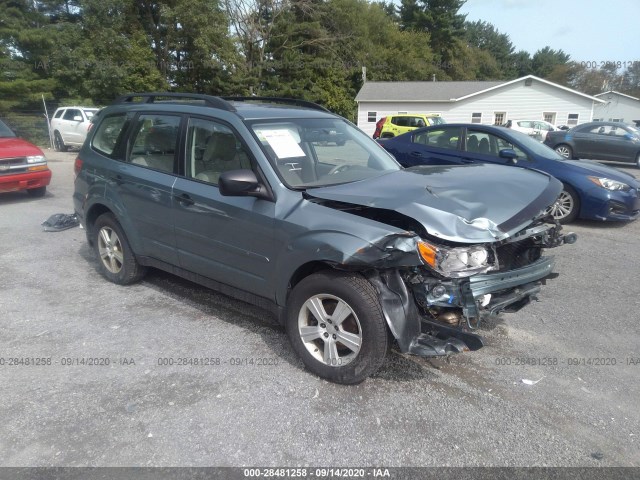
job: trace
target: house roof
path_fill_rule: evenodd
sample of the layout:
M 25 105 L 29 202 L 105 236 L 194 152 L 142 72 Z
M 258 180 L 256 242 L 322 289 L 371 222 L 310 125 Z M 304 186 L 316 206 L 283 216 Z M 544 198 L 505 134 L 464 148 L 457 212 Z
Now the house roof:
M 428 82 L 366 82 L 356 96 L 356 102 L 370 101 L 381 102 L 457 102 L 474 96 L 510 85 L 524 80 L 531 79 L 569 92 L 592 100 L 597 103 L 606 103 L 600 99 L 531 75 L 509 81 L 450 81 Z
M 612 91 L 608 91 L 598 94 L 596 94 L 595 97 L 601 97 L 608 94 L 613 94 L 621 96 L 634 100 L 640 100 L 638 98 L 628 95 L 615 91 L 611 90 Z

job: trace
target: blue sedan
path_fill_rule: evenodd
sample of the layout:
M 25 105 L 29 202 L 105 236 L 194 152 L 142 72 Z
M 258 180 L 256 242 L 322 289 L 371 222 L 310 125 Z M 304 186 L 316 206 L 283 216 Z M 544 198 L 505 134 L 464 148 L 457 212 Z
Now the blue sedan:
M 396 158 L 399 163 L 405 167 L 425 165 L 492 163 L 535 169 L 548 173 L 563 182 L 564 188 L 550 212 L 560 223 L 568 223 L 577 218 L 611 221 L 633 221 L 640 215 L 639 182 L 632 175 L 596 162 L 567 160 L 550 148 L 522 133 L 501 127 L 470 124 L 447 124 L 418 129 L 394 138 L 379 140 L 380 144 Z

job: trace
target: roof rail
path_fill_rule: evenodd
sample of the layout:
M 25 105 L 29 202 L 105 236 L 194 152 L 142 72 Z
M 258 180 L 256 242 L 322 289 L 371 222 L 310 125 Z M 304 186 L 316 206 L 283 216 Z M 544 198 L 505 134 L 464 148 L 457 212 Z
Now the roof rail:
M 329 110 L 322 106 L 313 102 L 299 99 L 290 98 L 274 97 L 252 96 L 225 96 L 219 98 L 229 101 L 254 101 L 269 102 L 279 104 L 291 105 L 309 108 L 326 112 L 331 113 Z
M 146 99 L 140 103 L 155 103 L 165 98 L 175 99 L 196 100 L 202 101 L 207 106 L 208 106 L 232 112 L 237 111 L 230 103 L 219 97 L 209 95 L 189 93 L 157 92 L 150 92 L 148 93 L 135 93 L 123 95 L 117 98 L 114 102 L 114 104 L 133 103 L 135 98 Z

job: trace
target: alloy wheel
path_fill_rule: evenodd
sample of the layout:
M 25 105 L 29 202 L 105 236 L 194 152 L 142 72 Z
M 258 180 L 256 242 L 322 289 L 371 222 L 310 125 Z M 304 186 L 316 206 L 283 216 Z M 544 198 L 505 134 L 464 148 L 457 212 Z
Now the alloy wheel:
M 562 156 L 567 159 L 571 158 L 571 151 L 568 147 L 563 145 L 556 148 L 555 151 Z
M 550 213 L 554 219 L 561 220 L 565 218 L 570 215 L 575 207 L 574 198 L 565 190 L 563 190 L 558 197 L 553 205 L 552 205 L 547 209 L 547 213 Z
M 298 317 L 298 332 L 303 343 L 308 352 L 317 360 L 328 366 L 337 367 L 344 366 L 357 357 L 362 344 L 362 330 L 359 319 L 352 308 L 343 300 L 335 296 L 327 294 L 318 294 L 308 299 L 301 308 Z
M 100 258 L 107 270 L 113 274 L 117 274 L 123 269 L 124 258 L 122 246 L 120 239 L 114 230 L 106 226 L 105 226 L 100 229 L 98 237 L 98 249 Z

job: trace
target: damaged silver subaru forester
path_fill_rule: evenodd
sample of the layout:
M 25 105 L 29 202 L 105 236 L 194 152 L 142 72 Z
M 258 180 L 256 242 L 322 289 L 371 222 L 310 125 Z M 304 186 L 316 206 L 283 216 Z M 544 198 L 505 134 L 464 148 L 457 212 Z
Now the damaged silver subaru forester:
M 309 370 L 326 379 L 345 384 L 358 383 L 378 370 L 394 341 L 402 353 L 424 356 L 442 356 L 481 348 L 484 342 L 474 331 L 484 315 L 520 309 L 536 295 L 554 268 L 553 257 L 543 256 L 543 250 L 576 241 L 574 233 L 565 235 L 545 212 L 563 190 L 560 181 L 532 170 L 490 165 L 419 167 L 404 169 L 373 140 L 345 120 L 311 103 L 280 99 L 241 98 L 225 99 L 201 95 L 155 93 L 128 95 L 102 111 L 76 161 L 74 208 L 96 253 L 101 274 L 118 285 L 141 280 L 147 267 L 159 268 L 271 310 L 286 329 L 293 346 Z

